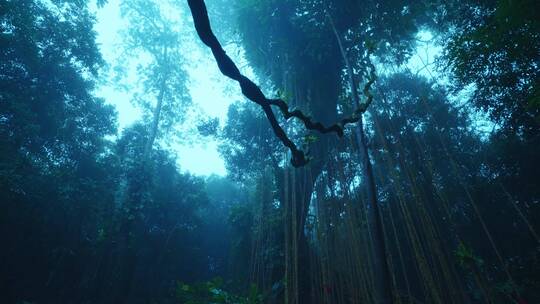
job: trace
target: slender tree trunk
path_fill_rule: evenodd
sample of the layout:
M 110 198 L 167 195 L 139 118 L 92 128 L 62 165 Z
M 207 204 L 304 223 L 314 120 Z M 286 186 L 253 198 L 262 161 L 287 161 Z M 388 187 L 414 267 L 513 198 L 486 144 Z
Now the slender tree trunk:
M 292 237 L 297 237 L 297 264 L 298 286 L 298 303 L 312 303 L 313 299 L 311 297 L 312 293 L 311 286 L 312 265 L 310 259 L 310 249 L 307 236 L 304 231 L 305 225 L 307 218 L 310 201 L 314 186 L 314 182 L 308 174 L 308 168 L 295 169 L 293 173 L 296 175 L 295 184 L 291 190 L 296 192 L 296 198 L 293 202 L 293 208 L 296 208 L 296 231 L 297 235 Z
M 391 271 L 388 262 L 387 255 L 388 251 L 384 234 L 384 228 L 382 216 L 377 196 L 377 191 L 374 178 L 372 165 L 370 159 L 363 124 L 363 120 L 359 120 L 356 132 L 361 156 L 361 160 L 364 170 L 364 177 L 367 183 L 368 211 L 368 223 L 371 227 L 373 242 L 375 278 L 374 278 L 377 303 L 386 304 L 393 303 L 393 298 L 391 278 Z
M 155 105 L 153 116 L 152 126 L 149 137 L 145 145 L 142 161 L 145 164 L 148 159 L 154 142 L 157 135 L 159 124 L 164 97 L 166 81 L 166 77 L 164 76 L 161 81 L 159 94 L 158 94 L 156 106 Z
M 115 303 L 134 303 L 137 298 L 141 293 L 140 287 L 142 283 L 136 279 L 137 268 L 143 265 L 139 265 L 141 241 L 145 235 L 144 224 L 144 220 L 141 213 L 145 206 L 145 201 L 144 197 L 147 190 L 151 186 L 150 182 L 151 178 L 150 172 L 144 164 L 140 164 L 130 172 L 129 181 L 127 203 L 126 207 L 128 211 L 121 220 L 119 231 L 119 239 L 118 243 L 120 256 L 119 267 L 119 297 Z
M 288 259 L 286 257 L 285 278 L 287 279 L 285 283 L 285 297 L 289 297 L 284 303 L 309 304 L 314 303 L 312 297 L 312 267 L 310 259 L 310 250 L 308 239 L 304 232 L 305 225 L 311 196 L 313 192 L 314 182 L 320 171 L 319 167 L 315 167 L 310 170 L 305 167 L 292 169 L 287 177 L 277 176 L 279 188 L 282 189 L 280 196 L 281 202 L 289 202 L 284 204 L 286 218 L 285 233 L 289 235 L 289 239 L 285 238 L 286 247 L 290 255 Z M 297 244 L 293 247 L 293 242 Z
M 393 303 L 393 296 L 391 278 L 391 271 L 388 263 L 387 256 L 388 251 L 385 239 L 381 211 L 378 203 L 377 192 L 364 129 L 362 117 L 358 122 L 355 130 L 361 155 L 361 161 L 363 166 L 365 179 L 367 184 L 368 207 L 368 217 L 369 221 L 368 225 L 372 225 L 372 236 L 374 244 L 373 248 L 374 250 L 375 288 L 376 302 L 382 304 L 386 304 Z M 330 14 L 326 13 L 337 41 L 342 56 L 348 72 L 350 88 L 353 101 L 356 107 L 360 107 L 357 84 L 354 78 L 354 73 L 336 28 Z
M 138 254 L 136 244 L 141 232 L 136 230 L 142 225 L 139 221 L 137 208 L 141 207 L 143 203 L 142 197 L 142 193 L 147 189 L 150 176 L 147 166 L 153 144 L 157 135 L 164 98 L 166 81 L 166 76 L 163 76 L 161 81 L 156 105 L 153 112 L 153 119 L 149 137 L 145 144 L 140 164 L 132 176 L 127 176 L 127 185 L 121 199 L 128 201 L 121 204 L 127 207 L 129 211 L 128 217 L 123 219 L 120 228 L 120 251 L 121 257 L 120 266 L 120 282 L 118 290 L 118 294 L 117 303 L 129 303 L 133 297 L 133 288 L 136 283 L 134 279 L 135 269 L 137 265 Z

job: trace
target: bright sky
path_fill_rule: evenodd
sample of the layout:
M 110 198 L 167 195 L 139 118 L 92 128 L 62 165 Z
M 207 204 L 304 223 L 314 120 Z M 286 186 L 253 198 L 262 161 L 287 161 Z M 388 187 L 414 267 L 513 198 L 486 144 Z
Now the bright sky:
M 198 47 L 194 44 L 189 46 L 192 56 L 191 61 L 197 63 L 188 69 L 190 78 L 189 85 L 192 100 L 203 112 L 209 118 L 218 117 L 222 126 L 225 122 L 228 107 L 234 101 L 243 99 L 235 83 L 229 80 L 220 73 L 210 51 L 204 47 Z M 212 174 L 225 175 L 226 171 L 223 160 L 217 150 L 218 144 L 216 140 L 207 138 L 202 142 L 187 144 L 169 143 L 177 153 L 180 169 L 199 175 L 208 175 Z M 95 28 L 98 34 L 97 40 L 105 60 L 112 64 L 117 59 L 120 40 L 119 31 L 127 26 L 120 16 L 119 4 L 120 0 L 109 0 L 105 7 L 97 10 L 98 21 Z M 120 131 L 140 118 L 141 112 L 131 104 L 129 94 L 109 83 L 102 85 L 97 94 L 116 107 L 119 114 L 119 125 Z M 423 31 L 417 35 L 418 43 L 417 52 L 406 65 L 411 69 L 432 79 L 432 66 L 436 57 L 440 52 L 440 48 L 434 45 L 431 33 Z M 228 50 L 232 58 L 241 66 L 245 66 L 242 57 L 235 50 Z M 253 77 L 252 70 L 242 71 L 249 77 Z M 187 23 L 189 27 L 193 29 L 191 18 Z M 196 38 L 193 43 L 200 43 Z
M 221 75 L 214 61 L 210 51 L 203 48 L 199 50 L 194 46 L 188 46 L 193 50 L 195 65 L 188 69 L 190 78 L 189 85 L 193 102 L 210 118 L 218 117 L 222 125 L 225 121 L 228 107 L 232 102 L 240 98 L 239 92 L 231 89 L 233 83 Z M 173 144 L 173 150 L 177 151 L 180 169 L 199 175 L 208 175 L 212 174 L 225 175 L 226 171 L 223 160 L 217 151 L 218 143 L 212 139 L 205 139 L 204 142 L 189 144 Z M 97 40 L 105 60 L 112 64 L 118 56 L 117 52 L 121 40 L 118 32 L 127 25 L 120 17 L 119 0 L 109 0 L 105 6 L 97 10 L 97 22 L 95 29 L 98 34 Z M 106 99 L 107 102 L 116 106 L 119 116 L 120 131 L 140 118 L 141 112 L 131 104 L 129 94 L 116 87 L 111 83 L 106 83 L 98 90 L 97 95 Z M 192 20 L 187 23 L 192 27 Z M 225 93 L 228 85 L 230 90 Z

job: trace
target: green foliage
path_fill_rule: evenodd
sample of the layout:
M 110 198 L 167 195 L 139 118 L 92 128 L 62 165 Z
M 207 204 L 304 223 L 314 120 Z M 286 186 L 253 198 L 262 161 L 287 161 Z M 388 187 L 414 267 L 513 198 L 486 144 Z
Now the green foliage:
M 461 242 L 455 252 L 455 255 L 459 264 L 463 267 L 468 268 L 474 268 L 481 267 L 484 263 L 484 261 L 480 258 L 474 254 L 471 248 L 462 243 Z
M 224 127 L 220 135 L 223 140 L 219 147 L 220 153 L 223 157 L 229 174 L 232 178 L 241 181 L 259 176 L 266 167 L 276 167 L 282 156 L 282 146 L 270 128 L 266 118 L 262 112 L 255 106 L 251 103 L 242 103 L 238 102 L 231 104 L 228 110 L 227 117 L 227 123 Z
M 283 90 L 278 90 L 277 93 L 278 98 L 282 100 L 286 103 L 288 104 L 289 103 L 293 100 L 293 93 L 289 91 Z
M 101 8 L 105 6 L 108 2 L 108 0 L 97 0 L 96 5 L 97 3 L 98 8 Z
M 252 218 L 253 216 L 249 206 L 238 204 L 236 204 L 231 208 L 229 216 L 229 221 L 236 227 L 238 227 L 238 229 L 242 229 L 250 227 L 251 225 Z
M 256 285 L 251 285 L 247 296 L 241 296 L 232 294 L 224 290 L 223 285 L 223 280 L 220 278 L 216 278 L 210 281 L 191 285 L 178 282 L 176 289 L 176 295 L 180 303 L 187 304 L 262 304 L 263 297 L 258 292 Z
M 148 303 L 159 294 L 160 301 L 166 298 L 171 284 L 182 274 L 181 280 L 206 280 L 211 272 L 207 255 L 200 255 L 200 248 L 210 252 L 203 242 L 214 233 L 202 230 L 201 211 L 209 204 L 204 179 L 178 172 L 176 158 L 162 150 L 156 150 L 141 167 L 141 157 L 150 130 L 139 122 L 124 130 L 115 142 L 105 139 L 116 135 L 116 114 L 113 107 L 94 96 L 95 84 L 103 75 L 99 73 L 104 63 L 95 40 L 94 18 L 83 1 L 1 1 L 0 10 L 0 226 L 4 251 L 0 263 L 0 281 L 5 283 L 1 303 L 36 302 L 60 303 L 69 298 L 72 303 L 102 303 L 143 301 Z M 171 94 L 186 88 L 171 80 Z M 171 67 L 171 76 L 178 76 L 179 71 Z M 216 261 L 220 250 L 213 250 Z M 173 98 L 186 97 L 180 93 Z
M 364 200 L 358 153 L 350 140 L 328 140 L 327 135 L 296 133 L 294 140 L 310 146 L 319 160 L 293 179 L 284 177 L 283 151 L 259 108 L 241 102 L 231 105 L 226 126 L 221 130 L 216 119 L 203 120 L 197 127 L 202 135 L 219 136 L 230 177 L 243 182 L 240 186 L 222 177 L 201 178 L 178 172 L 177 159 L 159 148 L 143 163 L 142 156 L 151 131 L 146 120 L 126 128 L 114 142 L 107 139 L 117 134 L 115 110 L 93 94 L 104 63 L 96 44 L 95 21 L 84 0 L 8 1 L 0 3 L 0 231 L 3 237 L 0 263 L 3 303 L 188 303 L 261 304 L 266 293 L 281 298 L 285 288 L 294 282 L 283 282 L 286 205 L 310 212 L 304 222 L 308 232 L 317 232 L 329 242 L 361 249 L 345 231 Z M 391 257 L 395 265 L 396 290 L 404 290 L 402 278 L 408 275 L 414 293 L 422 297 L 423 271 L 433 271 L 435 280 L 464 273 L 485 276 L 486 290 L 508 296 L 518 288 L 532 304 L 538 302 L 539 268 L 537 243 L 531 242 L 532 229 L 538 230 L 540 183 L 538 177 L 538 127 L 540 106 L 538 1 L 527 0 L 449 1 L 445 4 L 416 1 L 380 1 L 214 0 L 212 12 L 237 18 L 239 28 L 232 27 L 233 18 L 219 20 L 230 38 L 240 38 L 250 64 L 282 99 L 308 111 L 326 124 L 355 108 L 344 98 L 338 115 L 337 99 L 347 93 L 343 64 L 326 13 L 333 17 L 357 75 L 365 74 L 366 50 L 372 50 L 378 62 L 404 63 L 414 47 L 414 35 L 433 18 L 449 18 L 452 31 L 441 33 L 449 40 L 444 53 L 452 69 L 450 80 L 458 90 L 470 84 L 476 88 L 470 101 L 458 108 L 442 85 L 406 73 L 383 76 L 376 83 L 377 96 L 365 120 L 383 216 L 387 229 Z M 190 102 L 187 78 L 186 31 L 192 27 L 161 7 L 165 3 L 176 9 L 176 1 L 125 0 L 120 8 L 128 24 L 123 34 L 126 60 L 117 67 L 120 77 L 130 59 L 146 57 L 135 69 L 139 78 L 136 89 L 128 86 L 147 118 L 154 114 L 152 104 L 162 90 L 165 105 L 160 125 L 164 130 L 183 119 Z M 326 246 L 314 233 L 306 235 L 310 246 L 304 256 L 340 261 L 324 270 L 330 278 L 346 278 L 349 264 L 340 259 L 338 246 Z M 498 124 L 494 132 L 480 140 L 469 104 L 489 115 Z M 475 201 L 504 259 L 501 266 L 486 238 L 469 201 Z M 267 276 L 258 287 L 248 284 L 252 262 Z M 475 295 L 480 284 L 463 275 L 464 293 Z M 369 223 L 363 218 L 351 230 L 358 236 Z M 298 279 L 313 279 L 317 268 L 306 274 L 299 266 Z M 453 253 L 443 251 L 457 243 L 456 236 L 464 239 Z M 432 269 L 417 267 L 418 253 Z M 218 275 L 227 276 L 227 285 L 220 279 L 194 284 Z M 452 15 L 452 4 L 469 14 Z M 505 264 L 516 282 L 510 283 L 503 270 Z M 456 261 L 465 271 L 450 269 Z M 441 280 L 439 289 L 453 289 Z M 448 268 L 438 267 L 449 257 Z M 330 219 L 324 224 L 321 213 Z
M 538 120 L 540 116 L 540 108 L 534 105 L 538 95 L 537 89 L 540 78 L 540 56 L 538 52 L 540 48 L 540 24 L 534 12 L 540 10 L 539 1 L 525 0 L 515 1 L 501 0 L 492 5 L 486 4 L 481 6 L 470 4 L 464 5 L 471 13 L 456 22 L 459 29 L 453 33 L 452 39 L 448 40 L 445 57 L 453 71 L 458 91 L 470 84 L 474 84 L 475 89 L 471 102 L 478 108 L 489 114 L 492 119 L 507 129 L 522 132 L 525 137 L 535 136 L 538 132 Z
M 209 119 L 199 122 L 197 126 L 198 132 L 203 136 L 216 136 L 218 135 L 219 123 L 219 119 L 217 118 L 212 118 L 214 119 Z
M 188 47 L 187 33 L 184 29 L 183 18 L 173 19 L 170 15 L 183 16 L 184 12 L 180 5 L 173 1 L 121 0 L 120 5 L 120 11 L 127 25 L 122 32 L 121 54 L 115 63 L 115 81 L 120 88 L 124 88 L 130 95 L 132 103 L 141 108 L 144 116 L 144 121 L 153 122 L 148 124 L 157 139 L 171 131 L 187 117 L 188 109 L 193 104 L 188 89 L 188 79 L 187 68 L 190 64 L 184 50 Z M 156 127 L 152 126 L 157 122 Z
M 316 142 L 318 139 L 319 138 L 315 135 L 311 134 L 304 136 L 304 142 L 308 144 Z

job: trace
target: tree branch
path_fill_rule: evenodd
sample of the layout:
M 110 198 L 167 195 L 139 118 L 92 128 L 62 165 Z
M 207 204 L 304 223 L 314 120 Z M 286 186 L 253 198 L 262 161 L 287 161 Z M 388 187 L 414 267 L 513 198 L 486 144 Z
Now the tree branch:
M 321 133 L 330 133 L 335 132 L 339 137 L 343 136 L 345 126 L 359 121 L 362 113 L 366 111 L 369 102 L 362 106 L 358 107 L 351 116 L 344 118 L 337 123 L 326 128 L 321 122 L 316 122 L 299 110 L 290 111 L 288 105 L 282 99 L 268 99 L 257 85 L 247 77 L 241 74 L 238 68 L 232 60 L 226 53 L 218 40 L 212 30 L 204 0 L 187 0 L 189 5 L 197 33 L 202 42 L 211 49 L 213 55 L 222 74 L 238 82 L 245 97 L 261 106 L 275 134 L 286 147 L 290 150 L 292 155 L 291 162 L 294 167 L 300 167 L 305 165 L 309 162 L 303 151 L 299 149 L 286 133 L 280 125 L 271 108 L 272 105 L 278 107 L 286 119 L 293 117 L 299 119 L 308 130 L 315 130 Z M 364 92 L 368 92 L 370 87 L 374 80 L 369 81 L 365 88 Z

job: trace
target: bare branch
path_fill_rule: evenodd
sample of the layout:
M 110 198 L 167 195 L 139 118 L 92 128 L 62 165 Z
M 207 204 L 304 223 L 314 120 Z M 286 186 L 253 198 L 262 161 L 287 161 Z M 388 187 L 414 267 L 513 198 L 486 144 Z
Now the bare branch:
M 210 48 L 222 74 L 238 82 L 245 97 L 261 106 L 275 134 L 286 147 L 290 150 L 292 155 L 291 162 L 294 167 L 300 167 L 305 165 L 309 162 L 305 155 L 288 136 L 280 125 L 271 108 L 272 105 L 278 107 L 286 119 L 293 117 L 299 119 L 308 130 L 315 130 L 321 133 L 330 133 L 335 132 L 339 137 L 343 136 L 345 125 L 358 122 L 371 101 L 372 97 L 368 95 L 368 101 L 361 106 L 350 116 L 343 119 L 337 123 L 326 128 L 321 122 L 316 122 L 299 110 L 290 111 L 286 102 L 280 99 L 268 99 L 257 85 L 247 77 L 241 74 L 238 68 L 232 60 L 226 53 L 213 32 L 210 23 L 206 6 L 203 0 L 188 0 L 189 5 L 194 22 L 196 30 L 202 42 Z M 373 77 L 366 85 L 364 93 L 369 94 L 369 89 L 375 80 Z

